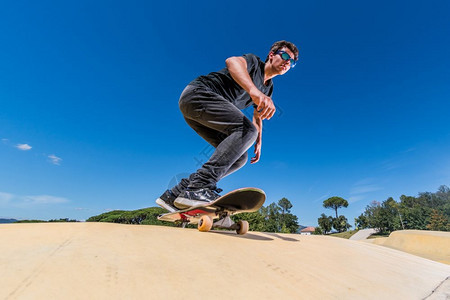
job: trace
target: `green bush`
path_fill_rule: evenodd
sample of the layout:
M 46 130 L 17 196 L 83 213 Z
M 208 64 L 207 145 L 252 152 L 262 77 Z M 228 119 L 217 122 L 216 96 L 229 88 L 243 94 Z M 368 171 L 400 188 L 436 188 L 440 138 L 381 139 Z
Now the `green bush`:
M 175 224 L 168 222 L 159 221 L 157 218 L 160 215 L 168 212 L 165 209 L 157 207 L 150 207 L 152 208 L 147 208 L 131 211 L 118 210 L 112 211 L 95 216 L 89 218 L 86 222 L 105 222 L 127 224 L 155 225 L 175 226 Z

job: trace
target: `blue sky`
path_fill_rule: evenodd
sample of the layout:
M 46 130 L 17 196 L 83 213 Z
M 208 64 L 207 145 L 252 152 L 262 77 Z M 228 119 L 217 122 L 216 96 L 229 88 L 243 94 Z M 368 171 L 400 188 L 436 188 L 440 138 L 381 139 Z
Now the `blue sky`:
M 251 52 L 264 59 L 272 43 L 284 39 L 294 42 L 300 49 L 300 63 L 285 75 L 275 78 L 273 99 L 278 108 L 276 116 L 264 124 L 261 160 L 222 180 L 218 185 L 226 191 L 245 186 L 256 186 L 265 190 L 268 197 L 267 204 L 286 197 L 294 204 L 292 211 L 303 225 L 315 225 L 321 213 L 333 214 L 322 207 L 322 201 L 332 196 L 344 197 L 351 205 L 340 211 L 352 223 L 370 202 L 436 190 L 441 184 L 450 185 L 450 57 L 450 5 L 448 1 L 381 1 L 366 3 L 359 1 L 297 1 L 284 4 L 271 1 L 226 2 L 196 1 L 163 1 L 156 4 L 145 1 L 82 1 L 68 3 L 56 1 L 16 1 L 2 4 L 0 17 L 0 217 L 28 219 L 74 218 L 80 220 L 113 209 L 136 209 L 155 205 L 153 201 L 181 175 L 194 172 L 212 149 L 184 123 L 177 103 L 181 90 L 195 77 L 223 68 L 227 57 Z

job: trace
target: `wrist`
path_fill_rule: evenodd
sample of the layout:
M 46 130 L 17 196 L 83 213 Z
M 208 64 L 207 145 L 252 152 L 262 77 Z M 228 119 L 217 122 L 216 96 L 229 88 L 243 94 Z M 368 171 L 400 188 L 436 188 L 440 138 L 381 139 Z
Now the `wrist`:
M 260 92 L 259 89 L 255 87 L 251 87 L 248 92 L 251 98 L 254 99 L 252 98 L 257 97 L 261 94 L 261 90 Z

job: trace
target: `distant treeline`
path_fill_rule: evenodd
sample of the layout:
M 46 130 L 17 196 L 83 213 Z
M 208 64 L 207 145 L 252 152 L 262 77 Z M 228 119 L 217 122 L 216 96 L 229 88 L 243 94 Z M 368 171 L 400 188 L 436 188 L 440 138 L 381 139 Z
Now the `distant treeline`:
M 43 220 L 23 220 L 17 221 L 14 223 L 39 223 L 56 222 L 79 222 L 79 221 L 71 219 L 66 218 L 62 218 L 60 219 L 52 219 L 47 221 Z
M 0 224 L 16 223 L 18 220 L 14 219 L 6 219 L 0 218 Z
M 445 231 L 450 231 L 450 190 L 447 186 L 443 185 L 434 193 L 428 192 L 420 193 L 417 197 L 401 195 L 399 203 L 391 197 L 382 202 L 373 201 L 358 218 L 355 218 L 355 224 L 359 229 L 366 228 L 376 228 L 382 233 L 389 233 L 396 230 L 409 229 Z
M 293 233 L 297 232 L 299 227 L 297 217 L 289 212 L 292 206 L 288 199 L 284 198 L 275 203 L 273 203 L 265 207 L 263 206 L 259 211 L 251 213 L 242 213 L 231 217 L 236 222 L 240 220 L 247 220 L 250 224 L 250 230 L 254 231 L 275 232 Z M 90 217 L 86 222 L 107 222 L 127 224 L 155 225 L 172 226 L 177 226 L 177 224 L 157 220 L 157 218 L 160 214 L 167 213 L 167 210 L 157 207 L 153 207 L 131 211 L 117 210 L 101 214 L 97 216 Z
M 157 218 L 160 214 L 167 213 L 167 210 L 159 207 L 151 207 L 142 209 L 130 211 L 120 210 L 116 210 L 105 213 L 95 216 L 91 217 L 85 221 L 90 222 L 105 222 L 127 224 L 154 225 L 159 225 L 174 226 L 174 224 L 169 222 L 165 222 L 157 220 Z

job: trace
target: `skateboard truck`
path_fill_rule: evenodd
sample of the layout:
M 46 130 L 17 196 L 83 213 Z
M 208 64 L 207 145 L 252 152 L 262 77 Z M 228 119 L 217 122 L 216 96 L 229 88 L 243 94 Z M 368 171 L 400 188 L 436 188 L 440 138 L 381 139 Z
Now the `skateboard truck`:
M 221 215 L 220 220 L 213 224 L 212 218 L 208 215 L 203 215 L 200 219 L 198 225 L 198 231 L 208 231 L 214 228 L 227 229 L 231 229 L 235 230 L 240 235 L 246 234 L 249 228 L 249 222 L 242 220 L 237 223 L 233 222 L 228 214 L 224 214 L 226 215 Z
M 233 222 L 229 215 L 226 215 L 225 217 L 214 223 L 212 227 L 214 228 L 225 229 L 234 229 L 232 230 L 238 229 L 238 228 L 237 224 Z

